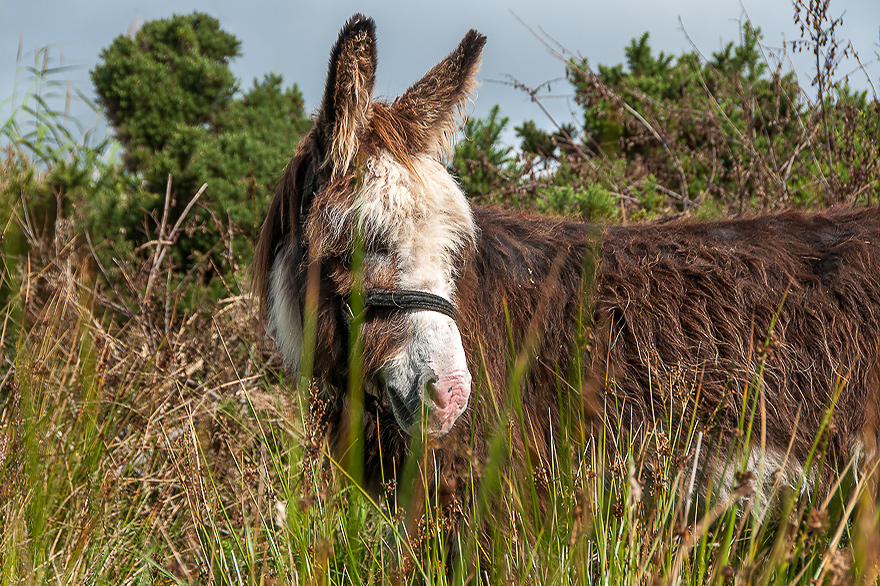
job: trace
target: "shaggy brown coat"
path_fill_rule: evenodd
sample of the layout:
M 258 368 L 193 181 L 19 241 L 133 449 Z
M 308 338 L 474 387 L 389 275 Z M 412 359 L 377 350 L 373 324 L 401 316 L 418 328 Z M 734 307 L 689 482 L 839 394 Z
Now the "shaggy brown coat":
M 449 468 L 444 475 L 458 478 L 470 470 L 470 457 L 487 455 L 484 441 L 500 423 L 490 405 L 506 405 L 511 364 L 519 349 L 532 348 L 532 367 L 519 386 L 530 445 L 518 447 L 533 465 L 553 462 L 550 452 L 560 421 L 560 405 L 584 405 L 593 431 L 597 422 L 625 438 L 667 423 L 670 407 L 683 422 L 696 416 L 701 428 L 721 439 L 728 438 L 752 403 L 743 404 L 745 389 L 761 389 L 768 448 L 790 455 L 791 462 L 805 463 L 827 410 L 834 407 L 823 477 L 843 467 L 866 440 L 873 443 L 880 403 L 880 208 L 812 213 L 793 212 L 709 223 L 678 222 L 604 228 L 494 209 L 474 208 L 480 234 L 477 247 L 464 262 L 459 288 L 460 326 L 472 371 L 481 375 L 475 383 L 485 404 L 471 407 L 444 441 L 437 458 Z M 367 423 L 371 458 L 365 469 L 378 470 L 379 432 L 386 459 L 384 469 L 400 469 L 408 440 L 393 426 L 394 418 L 376 401 L 372 421 L 379 421 L 381 430 Z M 579 338 L 591 323 L 595 325 L 579 343 L 589 350 L 581 389 L 571 385 Z M 599 249 L 595 283 L 590 279 Z M 876 454 L 876 443 L 869 444 L 866 453 Z

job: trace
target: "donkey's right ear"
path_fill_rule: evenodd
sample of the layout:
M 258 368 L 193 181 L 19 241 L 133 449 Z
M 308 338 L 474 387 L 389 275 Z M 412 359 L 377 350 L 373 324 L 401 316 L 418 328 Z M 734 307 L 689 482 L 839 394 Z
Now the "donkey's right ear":
M 354 14 L 340 32 L 331 54 L 328 73 L 323 100 L 316 122 L 320 134 L 323 159 L 322 166 L 330 165 L 332 177 L 345 172 L 353 160 L 358 149 L 358 136 L 367 123 L 371 113 L 372 93 L 374 86 L 377 56 L 376 51 L 375 24 L 373 20 L 360 14 Z

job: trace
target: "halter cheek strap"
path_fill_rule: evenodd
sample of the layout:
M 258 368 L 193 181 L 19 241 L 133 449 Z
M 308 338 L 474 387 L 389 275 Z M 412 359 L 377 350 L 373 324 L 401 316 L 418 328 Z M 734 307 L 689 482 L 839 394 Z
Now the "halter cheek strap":
M 459 321 L 459 315 L 454 305 L 444 298 L 438 295 L 424 291 L 400 289 L 369 289 L 364 291 L 364 309 L 374 308 L 394 310 L 413 311 L 421 310 L 434 311 L 446 315 L 455 321 Z M 354 316 L 349 304 L 346 300 L 343 304 L 343 316 L 349 325 Z

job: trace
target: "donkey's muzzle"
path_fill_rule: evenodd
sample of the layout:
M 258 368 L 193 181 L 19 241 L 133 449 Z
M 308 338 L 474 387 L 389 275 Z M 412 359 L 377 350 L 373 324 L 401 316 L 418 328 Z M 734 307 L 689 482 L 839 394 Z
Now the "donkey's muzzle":
M 431 373 L 426 373 L 415 377 L 407 386 L 404 381 L 387 378 L 384 382 L 385 391 L 392 408 L 393 413 L 400 429 L 409 434 L 413 433 L 423 408 L 421 391 L 429 377 L 437 378 Z
M 467 407 L 471 390 L 471 378 L 459 331 L 453 318 L 444 312 L 433 310 L 416 310 L 409 314 L 413 335 L 396 356 L 389 360 L 380 377 L 400 428 L 410 434 L 423 432 L 434 439 L 447 434 Z
M 448 433 L 458 418 L 466 408 L 470 392 L 471 382 L 469 372 L 459 373 L 439 377 L 429 368 L 416 376 L 407 388 L 386 379 L 385 389 L 395 417 L 401 430 L 411 435 L 419 433 L 422 429 L 429 438 L 438 438 Z

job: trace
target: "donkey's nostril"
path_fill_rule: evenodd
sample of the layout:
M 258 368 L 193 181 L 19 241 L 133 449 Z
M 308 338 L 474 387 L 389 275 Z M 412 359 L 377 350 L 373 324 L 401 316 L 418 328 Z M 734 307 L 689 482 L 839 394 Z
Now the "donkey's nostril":
M 438 397 L 436 383 L 438 379 L 437 376 L 433 374 L 426 375 L 423 382 L 423 397 L 431 400 L 434 404 L 438 404 Z

